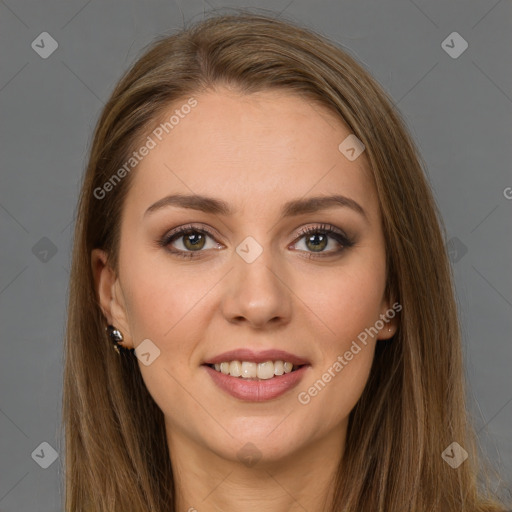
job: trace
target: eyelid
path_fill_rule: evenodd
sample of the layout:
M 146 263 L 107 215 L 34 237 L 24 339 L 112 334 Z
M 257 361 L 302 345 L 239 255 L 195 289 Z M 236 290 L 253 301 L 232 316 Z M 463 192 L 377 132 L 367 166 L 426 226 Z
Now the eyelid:
M 217 232 L 210 228 L 206 225 L 199 223 L 192 223 L 179 226 L 167 232 L 162 238 L 163 241 L 171 239 L 174 235 L 178 235 L 183 236 L 188 231 L 194 231 L 203 232 L 215 239 L 218 238 L 222 238 Z
M 319 223 L 316 225 L 308 226 L 301 228 L 297 231 L 295 241 L 303 236 L 313 232 L 327 232 L 328 235 L 332 235 L 334 233 L 345 239 L 347 242 L 351 242 L 351 237 L 347 235 L 344 231 L 330 224 L 323 223 Z

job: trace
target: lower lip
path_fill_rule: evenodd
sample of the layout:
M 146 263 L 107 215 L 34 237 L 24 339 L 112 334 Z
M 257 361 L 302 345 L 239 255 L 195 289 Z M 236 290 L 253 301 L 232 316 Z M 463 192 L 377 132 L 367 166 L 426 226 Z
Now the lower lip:
M 292 372 L 264 380 L 249 380 L 224 374 L 206 365 L 203 365 L 215 384 L 221 389 L 232 396 L 238 399 L 247 401 L 260 402 L 277 398 L 298 385 L 310 365 L 304 365 Z

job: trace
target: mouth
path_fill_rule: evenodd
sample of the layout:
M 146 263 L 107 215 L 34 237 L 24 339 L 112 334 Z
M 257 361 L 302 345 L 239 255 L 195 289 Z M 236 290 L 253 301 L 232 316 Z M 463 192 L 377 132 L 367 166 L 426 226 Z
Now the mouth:
M 294 364 L 288 361 L 277 360 L 273 361 L 269 360 L 261 363 L 233 360 L 235 361 L 226 361 L 221 363 L 209 364 L 204 365 L 219 373 L 242 380 L 249 381 L 257 381 L 270 380 L 288 374 L 293 373 L 305 366 L 310 366 L 307 364 Z
M 310 361 L 291 353 L 282 350 L 272 349 L 260 351 L 254 351 L 248 348 L 228 351 L 206 360 L 202 364 L 214 384 L 223 392 L 242 401 L 259 402 L 275 399 L 287 393 L 297 386 L 307 373 L 311 365 Z
M 215 363 L 207 363 L 202 365 L 214 384 L 224 393 L 244 402 L 262 402 L 276 399 L 286 394 L 298 385 L 305 376 L 311 366 L 310 364 L 301 364 L 295 365 L 290 362 L 285 366 L 285 362 L 280 360 L 258 363 L 236 360 L 231 362 Z

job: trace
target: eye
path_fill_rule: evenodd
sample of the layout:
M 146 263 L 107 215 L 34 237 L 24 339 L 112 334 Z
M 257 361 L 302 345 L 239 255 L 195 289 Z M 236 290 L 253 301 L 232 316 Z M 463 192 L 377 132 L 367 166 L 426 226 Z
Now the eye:
M 352 246 L 354 242 L 339 229 L 329 225 L 322 224 L 305 228 L 298 233 L 296 240 L 290 247 L 303 244 L 299 251 L 309 253 L 307 257 L 316 257 L 331 256 L 339 253 Z M 197 258 L 206 249 L 220 249 L 222 245 L 215 241 L 215 235 L 205 226 L 199 227 L 192 225 L 186 225 L 173 230 L 162 238 L 158 243 L 172 253 L 182 258 Z
M 196 257 L 195 253 L 202 252 L 203 249 L 219 248 L 221 244 L 215 242 L 208 245 L 208 239 L 214 240 L 214 234 L 205 227 L 200 228 L 192 226 L 183 226 L 165 235 L 159 243 L 161 246 L 166 248 L 171 252 L 179 256 L 191 258 Z
M 305 228 L 299 232 L 297 241 L 294 245 L 302 242 L 303 248 L 298 249 L 312 253 L 310 257 L 316 254 L 323 255 L 329 255 L 336 254 L 353 245 L 353 241 L 340 230 L 329 225 L 321 224 L 323 225 Z M 324 250 L 329 247 L 331 250 Z

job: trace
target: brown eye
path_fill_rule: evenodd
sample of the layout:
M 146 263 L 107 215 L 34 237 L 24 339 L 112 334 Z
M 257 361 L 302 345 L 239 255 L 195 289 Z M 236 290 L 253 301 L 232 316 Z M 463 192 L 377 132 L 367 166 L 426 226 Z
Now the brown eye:
M 159 245 L 175 255 L 187 258 L 191 258 L 202 255 L 208 249 L 221 247 L 221 245 L 215 241 L 215 235 L 204 227 L 198 228 L 190 225 L 181 227 L 172 231 L 159 240 Z
M 310 235 L 306 236 L 305 240 L 306 246 L 310 249 L 315 252 L 323 251 L 327 245 L 328 241 L 328 236 L 320 233 Z
M 204 247 L 206 239 L 204 234 L 196 231 L 192 231 L 180 236 L 179 238 L 183 238 L 183 244 L 187 250 L 192 250 L 190 251 L 199 250 Z
M 352 246 L 354 242 L 347 237 L 344 233 L 337 229 L 328 225 L 322 225 L 307 228 L 301 231 L 294 245 L 299 246 L 302 242 L 304 247 L 297 247 L 298 250 L 308 253 L 310 255 L 315 255 L 327 256 L 339 253 Z M 330 241 L 334 240 L 334 245 Z

